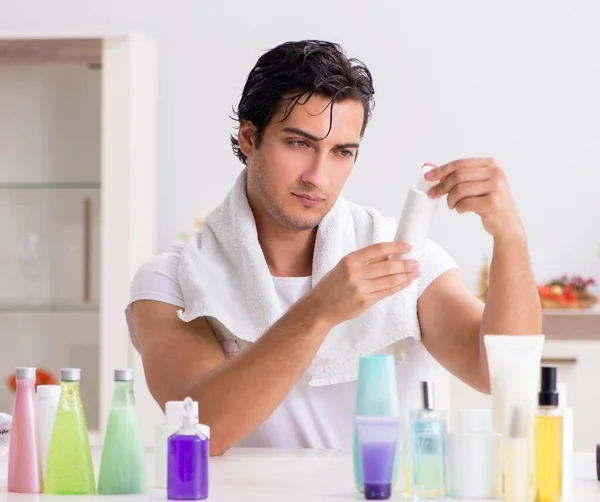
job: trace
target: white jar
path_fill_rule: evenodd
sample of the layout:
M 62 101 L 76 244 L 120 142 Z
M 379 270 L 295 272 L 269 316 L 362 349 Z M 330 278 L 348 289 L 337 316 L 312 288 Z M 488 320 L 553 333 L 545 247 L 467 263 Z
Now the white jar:
M 40 441 L 42 452 L 43 471 L 45 474 L 46 463 L 55 420 L 59 402 L 61 390 L 61 385 L 37 385 L 37 403 L 39 422 Z
M 483 499 L 496 498 L 501 495 L 501 434 L 493 433 L 491 409 L 464 409 L 459 411 L 457 431 L 448 435 L 448 453 L 449 487 L 450 497 L 462 499 Z
M 176 432 L 181 427 L 182 423 L 184 407 L 183 406 L 183 401 L 168 401 L 165 406 L 165 423 L 157 427 L 155 433 L 154 457 L 155 463 L 155 488 L 167 489 L 167 475 L 168 459 L 167 452 L 168 438 Z M 210 427 L 203 424 L 197 424 L 199 432 L 210 439 Z M 193 403 L 193 413 L 198 418 L 198 404 L 195 400 Z

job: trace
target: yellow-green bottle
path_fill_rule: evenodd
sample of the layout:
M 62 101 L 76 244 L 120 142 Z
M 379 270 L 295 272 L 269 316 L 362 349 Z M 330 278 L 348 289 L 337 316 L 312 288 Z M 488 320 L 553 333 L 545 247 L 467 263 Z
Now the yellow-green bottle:
M 98 494 L 137 494 L 144 493 L 147 488 L 147 476 L 146 457 L 138 414 L 135 403 L 133 384 L 133 370 L 114 370 L 114 393 L 102 453 L 98 484 Z
M 80 394 L 80 388 L 81 370 L 77 368 L 64 368 L 60 370 L 61 380 L 61 393 L 50 444 L 44 482 L 44 493 L 53 494 L 94 494 L 96 490 L 94 474 L 87 426 Z

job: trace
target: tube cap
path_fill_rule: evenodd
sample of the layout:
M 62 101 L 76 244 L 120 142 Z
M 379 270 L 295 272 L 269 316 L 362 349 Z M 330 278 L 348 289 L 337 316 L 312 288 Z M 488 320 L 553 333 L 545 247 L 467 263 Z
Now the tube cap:
M 484 434 L 488 434 L 492 432 L 492 417 L 490 409 L 460 409 L 458 417 L 458 432 L 463 433 Z
M 37 369 L 34 367 L 17 367 L 16 370 L 16 379 L 19 380 L 35 380 L 36 378 L 36 373 Z
M 435 405 L 434 382 L 432 381 L 421 381 L 423 410 L 435 410 Z
M 133 381 L 134 379 L 134 370 L 132 369 L 116 369 L 118 370 L 114 370 L 114 380 L 117 381 Z
M 61 381 L 81 381 L 81 368 L 60 368 L 60 375 Z
M 545 366 L 541 368 L 541 388 L 538 397 L 538 404 L 541 406 L 558 406 L 559 402 L 559 396 L 557 390 L 557 368 L 553 367 Z
M 43 398 L 50 397 L 59 398 L 61 391 L 61 385 L 38 385 L 36 391 L 38 397 Z
M 168 401 L 165 405 L 165 419 L 166 425 L 179 427 L 182 422 L 184 414 L 184 401 Z M 198 402 L 193 401 L 192 407 L 194 416 L 198 417 Z

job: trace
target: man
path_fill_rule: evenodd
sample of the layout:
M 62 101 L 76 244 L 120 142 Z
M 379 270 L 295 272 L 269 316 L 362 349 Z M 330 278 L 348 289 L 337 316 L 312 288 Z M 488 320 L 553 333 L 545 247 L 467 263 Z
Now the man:
M 211 426 L 211 454 L 221 455 L 234 445 L 349 448 L 356 381 L 311 388 L 302 377 L 331 330 L 366 313 L 373 306 L 412 287 L 419 290 L 415 300 L 421 337 L 406 354 L 406 361 L 399 366 L 398 381 L 416 382 L 421 366 L 431 357 L 467 384 L 485 393 L 490 390 L 483 335 L 493 333 L 516 335 L 541 332 L 541 308 L 530 265 L 524 231 L 502 170 L 492 158 L 460 159 L 432 169 L 429 177 L 440 182 L 428 195 L 433 198 L 446 197 L 451 210 L 477 213 L 494 240 L 488 297 L 485 306 L 468 291 L 454 262 L 439 246 L 430 244 L 419 260 L 391 260 L 387 257 L 408 252 L 411 243 L 381 242 L 352 250 L 314 286 L 310 284 L 318 227 L 334 206 L 356 160 L 361 140 L 371 112 L 374 91 L 370 73 L 362 63 L 347 58 L 338 45 L 317 40 L 285 43 L 264 54 L 249 75 L 238 108 L 239 130 L 232 138 L 233 151 L 244 165 L 245 197 L 251 210 L 262 255 L 262 264 L 267 266 L 284 314 L 253 342 L 231 357 L 223 342 L 221 320 L 203 316 L 184 323 L 176 314 L 185 304 L 178 276 L 181 246 L 159 256 L 140 269 L 133 282 L 129 314 L 132 337 L 142 357 L 149 389 L 159 404 L 189 395 L 199 402 L 201 422 Z

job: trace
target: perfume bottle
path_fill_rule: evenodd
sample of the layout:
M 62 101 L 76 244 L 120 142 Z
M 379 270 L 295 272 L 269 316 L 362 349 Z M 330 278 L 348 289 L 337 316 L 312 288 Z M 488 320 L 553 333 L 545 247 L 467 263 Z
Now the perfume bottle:
M 410 411 L 411 482 L 411 488 L 412 496 L 417 499 L 430 499 L 446 497 L 448 493 L 446 459 L 447 421 L 445 412 L 441 410 L 436 410 L 434 400 L 434 383 L 430 381 L 421 382 L 423 409 Z
M 557 502 L 561 500 L 562 494 L 561 482 L 562 478 L 562 446 L 563 424 L 562 419 L 563 411 L 559 406 L 559 396 L 557 390 L 557 367 L 541 367 L 541 387 L 538 397 L 538 407 L 535 418 L 534 440 L 535 450 L 535 502 Z

